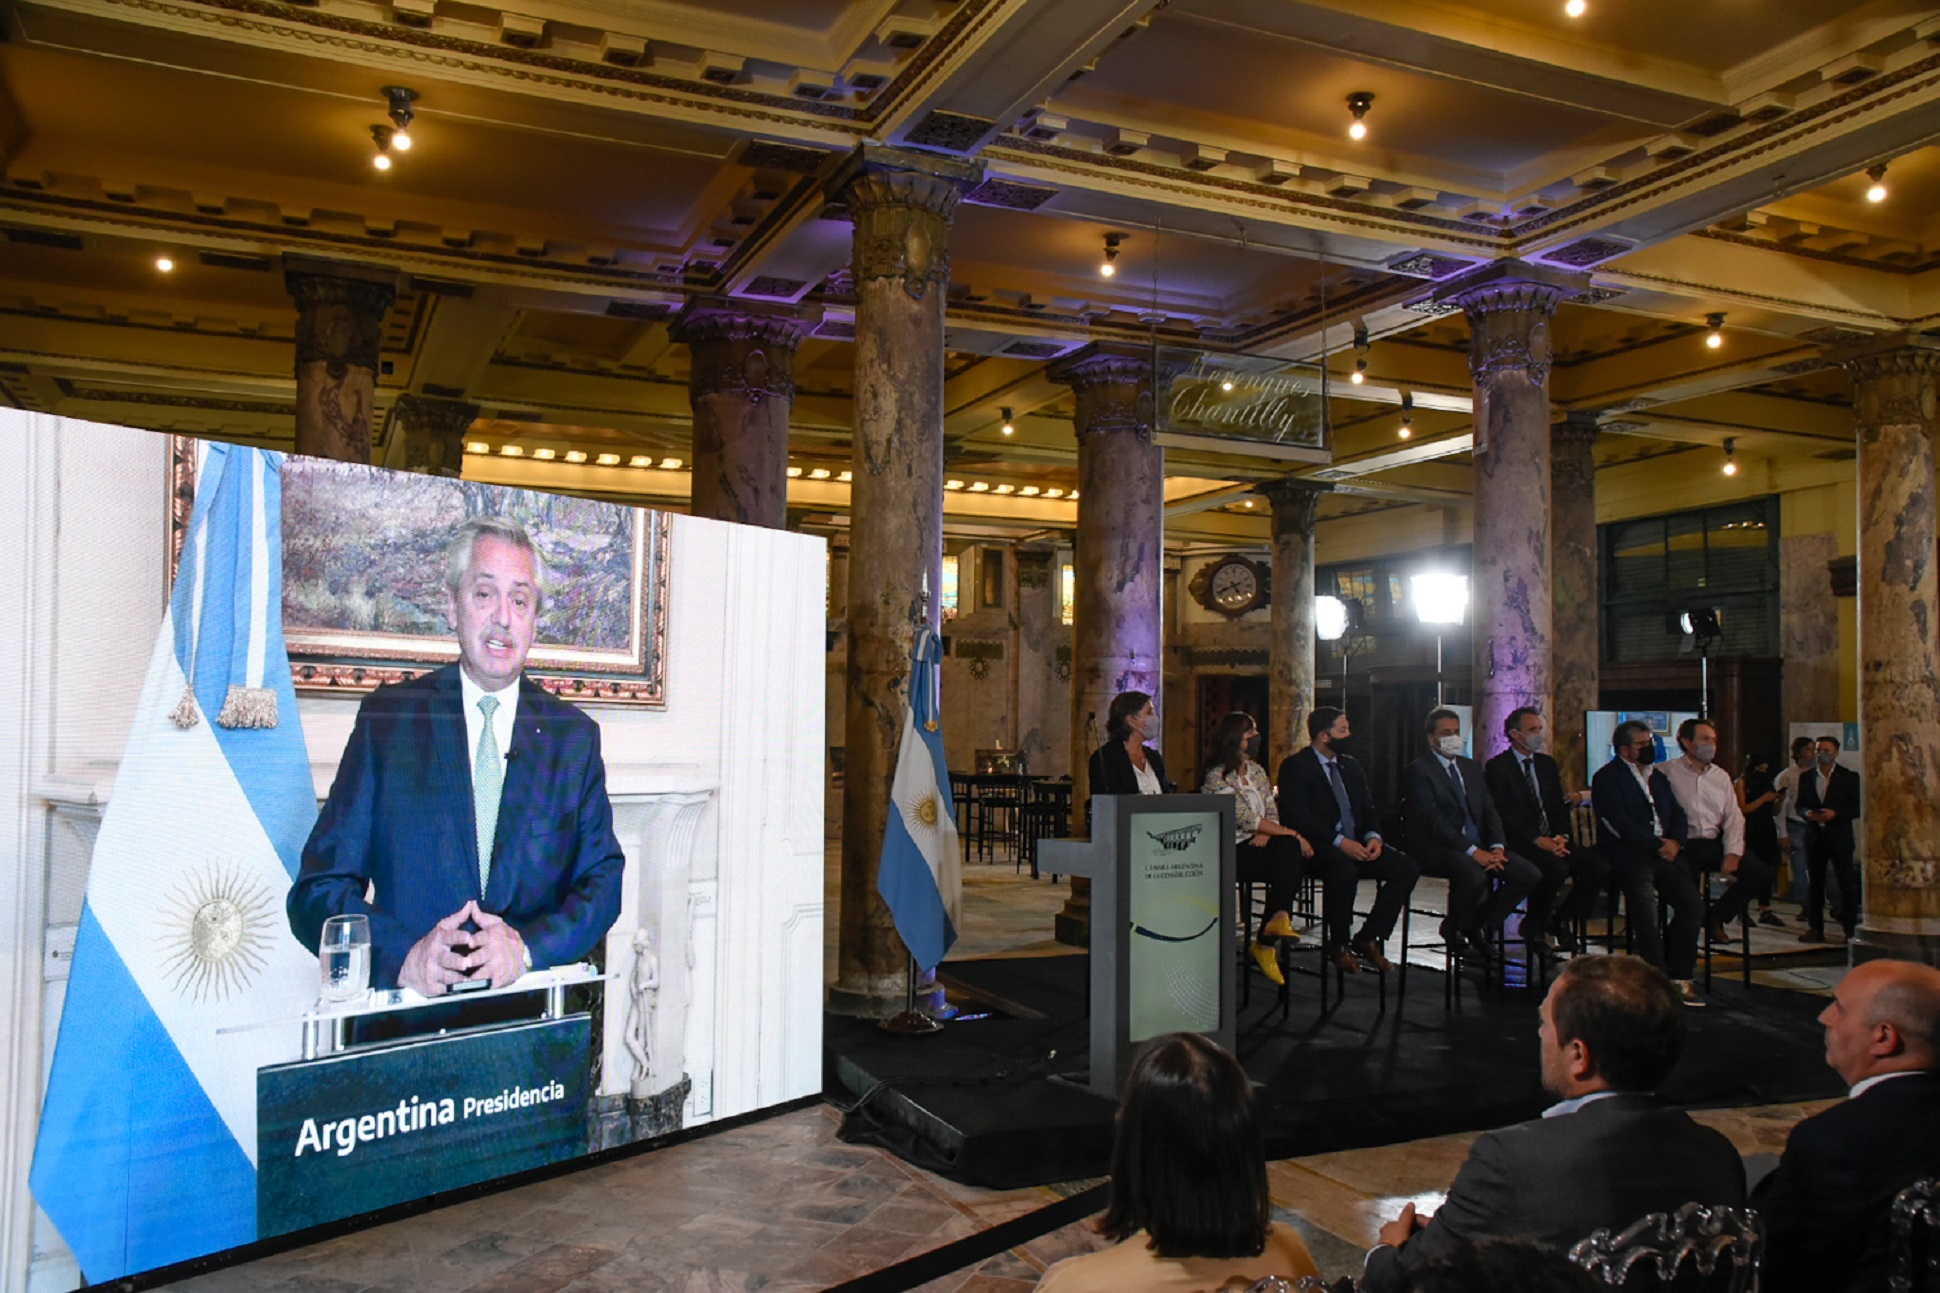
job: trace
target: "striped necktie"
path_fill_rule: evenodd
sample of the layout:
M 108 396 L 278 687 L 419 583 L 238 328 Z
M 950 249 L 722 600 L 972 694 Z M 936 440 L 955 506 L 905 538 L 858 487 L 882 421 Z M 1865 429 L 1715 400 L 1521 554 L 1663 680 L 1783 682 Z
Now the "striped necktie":
M 503 763 L 493 726 L 493 718 L 499 703 L 497 697 L 482 696 L 477 703 L 484 719 L 475 753 L 472 781 L 479 866 L 479 891 L 482 899 L 489 881 L 492 853 L 504 779 Z

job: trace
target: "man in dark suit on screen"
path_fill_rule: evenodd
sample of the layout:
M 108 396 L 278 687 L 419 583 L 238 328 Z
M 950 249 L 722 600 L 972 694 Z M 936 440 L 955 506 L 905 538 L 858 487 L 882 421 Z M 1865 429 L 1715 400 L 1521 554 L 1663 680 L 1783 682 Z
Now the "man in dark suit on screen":
M 1402 792 L 1410 849 L 1426 873 L 1448 879 L 1448 911 L 1440 932 L 1452 950 L 1486 965 L 1492 961 L 1492 943 L 1510 912 L 1543 881 L 1542 871 L 1532 862 L 1507 850 L 1503 825 L 1494 807 L 1480 766 L 1464 755 L 1460 716 L 1450 709 L 1438 708 L 1430 712 L 1423 727 L 1430 751 L 1403 771 Z
M 1352 729 L 1343 710 L 1320 706 L 1308 716 L 1309 746 L 1284 759 L 1278 771 L 1277 789 L 1280 820 L 1311 842 L 1314 852 L 1312 867 L 1323 882 L 1323 918 L 1326 954 L 1342 971 L 1359 972 L 1361 957 L 1384 972 L 1394 966 L 1384 955 L 1384 940 L 1390 936 L 1419 877 L 1419 867 L 1403 853 L 1386 846 L 1364 772 L 1345 751 Z M 1377 881 L 1377 898 L 1358 936 L 1350 937 L 1359 883 L 1363 878 Z
M 479 517 L 461 526 L 447 551 L 447 606 L 460 661 L 411 681 L 381 687 L 364 700 L 286 904 L 298 940 L 315 949 L 326 917 L 358 912 L 370 917 L 373 987 L 404 986 L 432 998 L 470 981 L 505 987 L 529 970 L 577 961 L 598 945 L 619 914 L 624 859 L 613 829 L 597 723 L 522 676 L 550 581 L 544 562 L 521 525 L 507 517 Z
M 1687 1202 L 1738 1207 L 1745 1202 L 1743 1161 L 1726 1137 L 1659 1103 L 1651 1093 L 1671 1071 L 1682 1048 L 1686 1022 L 1675 990 L 1658 971 L 1632 956 L 1590 956 L 1566 962 L 1541 1006 L 1540 1049 L 1543 1087 L 1558 1100 L 1542 1117 L 1479 1136 L 1433 1219 L 1419 1220 L 1411 1203 L 1380 1231 L 1380 1244 L 1368 1254 L 1364 1284 L 1369 1293 L 1393 1293 L 1411 1272 L 1466 1243 L 1487 1236 L 1521 1237 L 1565 1249 L 1601 1228 L 1619 1229 L 1652 1212 L 1674 1211 Z
M 1607 883 L 1607 867 L 1596 851 L 1577 842 L 1558 764 L 1547 752 L 1546 721 L 1538 710 L 1526 706 L 1512 711 L 1503 725 L 1511 746 L 1484 764 L 1485 780 L 1501 820 L 1509 851 L 1535 863 L 1543 872 L 1543 880 L 1529 897 L 1521 932 L 1530 946 L 1542 952 L 1553 946 L 1567 952 L 1576 950 L 1573 928 L 1587 918 Z M 1565 881 L 1574 879 L 1568 900 L 1552 921 L 1555 899 Z
M 1806 823 L 1809 894 L 1805 913 L 1807 928 L 1800 937 L 1800 942 L 1826 942 L 1822 915 L 1826 904 L 1825 885 L 1828 862 L 1835 872 L 1839 893 L 1835 918 L 1839 920 L 1849 941 L 1856 934 L 1859 911 L 1859 881 L 1854 860 L 1855 844 L 1853 822 L 1861 814 L 1861 792 L 1859 775 L 1837 763 L 1841 742 L 1827 735 L 1816 740 L 1814 768 L 1800 773 L 1796 808 Z
M 1702 1006 L 1693 982 L 1703 905 L 1688 869 L 1677 863 L 1688 831 L 1688 821 L 1667 779 L 1655 769 L 1656 739 L 1648 725 L 1635 719 L 1618 724 L 1612 738 L 1614 757 L 1592 778 L 1592 802 L 1602 828 L 1600 842 L 1610 869 L 1624 890 L 1627 927 L 1639 955 L 1668 974 L 1686 1005 Z M 1660 900 L 1671 909 L 1668 936 L 1660 934 L 1657 909 Z
M 1760 1183 L 1751 1201 L 1765 1220 L 1768 1239 L 1762 1285 L 1770 1293 L 1857 1293 L 1888 1288 L 1891 1205 L 1896 1194 L 1915 1181 L 1940 1174 L 1940 969 L 1881 959 L 1860 965 L 1846 975 L 1819 1020 L 1824 1028 L 1827 1062 L 1850 1087 L 1848 1099 L 1794 1126 L 1778 1167 Z

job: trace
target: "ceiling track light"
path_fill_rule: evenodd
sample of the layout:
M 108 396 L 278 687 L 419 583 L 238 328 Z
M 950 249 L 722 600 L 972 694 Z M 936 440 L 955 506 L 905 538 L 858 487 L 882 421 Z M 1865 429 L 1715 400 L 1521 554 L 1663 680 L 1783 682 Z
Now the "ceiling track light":
M 1867 169 L 1866 174 L 1871 183 L 1865 194 L 1867 200 L 1872 203 L 1882 203 L 1888 198 L 1889 191 L 1884 183 L 1888 165 L 1881 163 Z
M 1375 96 L 1372 92 L 1351 92 L 1347 97 L 1347 104 L 1353 119 L 1348 129 L 1348 133 L 1351 139 L 1358 141 L 1365 139 L 1368 132 L 1365 119 Z
M 412 138 L 408 131 L 415 115 L 413 104 L 419 97 L 418 93 L 405 87 L 392 86 L 382 89 L 388 103 L 388 114 L 395 130 L 391 143 L 393 149 L 400 152 L 409 151 L 412 145 Z
M 1364 357 L 1356 360 L 1356 366 L 1350 377 L 1350 382 L 1357 386 L 1362 385 L 1365 381 L 1369 361 Z
M 1001 433 L 1006 436 L 1012 436 L 1015 431 L 1014 417 L 1012 408 L 1006 406 L 1001 409 L 1002 424 Z
M 377 152 L 373 158 L 373 167 L 381 172 L 390 170 L 392 165 L 391 148 L 396 131 L 394 127 L 386 125 L 375 125 L 370 128 Z
M 1100 276 L 1107 278 L 1115 277 L 1116 272 L 1115 261 L 1119 254 L 1121 245 L 1127 235 L 1114 232 L 1104 234 L 1104 258 L 1099 268 Z
M 1722 468 L 1723 474 L 1727 476 L 1735 476 L 1739 470 L 1735 460 L 1735 437 L 1729 437 L 1724 440 L 1725 461 Z
M 1414 401 L 1411 393 L 1403 392 L 1401 399 L 1402 418 L 1398 434 L 1401 439 L 1411 439 L 1413 432 L 1413 417 Z
M 1726 316 L 1724 312 L 1715 312 L 1707 315 L 1706 320 L 1709 330 L 1705 338 L 1705 345 L 1710 349 L 1716 350 L 1722 347 L 1724 340 L 1723 329 Z
M 1357 358 L 1354 371 L 1350 376 L 1351 383 L 1357 386 L 1364 383 L 1368 367 L 1367 355 L 1371 348 L 1371 341 L 1366 325 L 1356 325 L 1353 336 L 1353 346 L 1362 354 Z

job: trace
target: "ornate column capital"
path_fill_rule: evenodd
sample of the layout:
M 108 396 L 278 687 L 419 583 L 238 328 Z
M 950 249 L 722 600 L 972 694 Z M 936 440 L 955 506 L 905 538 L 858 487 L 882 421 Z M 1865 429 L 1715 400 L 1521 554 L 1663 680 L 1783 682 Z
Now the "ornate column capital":
M 752 404 L 770 398 L 793 399 L 792 361 L 796 349 L 822 315 L 819 307 L 795 307 L 699 296 L 689 301 L 668 325 L 672 339 L 691 348 L 690 399 L 726 392 L 743 396 Z
M 1131 434 L 1147 445 L 1152 442 L 1154 427 L 1154 402 L 1151 354 L 1143 348 L 1095 343 L 1054 362 L 1045 370 L 1049 380 L 1072 387 L 1076 397 L 1075 430 L 1081 442 L 1093 436 Z
M 847 205 L 854 225 L 853 273 L 858 285 L 871 279 L 896 279 L 912 299 L 922 300 L 931 288 L 946 289 L 949 277 L 947 230 L 962 193 L 982 180 L 983 164 L 979 161 L 945 158 L 910 150 L 865 143 L 858 147 L 824 185 L 829 198 Z
M 349 366 L 377 369 L 381 344 L 383 318 L 396 298 L 396 274 L 357 266 L 288 258 L 286 262 L 285 284 L 299 309 L 295 337 L 297 364 L 324 363 L 333 378 L 341 378 Z
M 1435 300 L 1458 303 L 1467 315 L 1471 330 L 1470 370 L 1478 385 L 1508 372 L 1522 372 L 1533 385 L 1546 385 L 1552 360 L 1549 327 L 1558 303 L 1589 288 L 1589 275 L 1552 270 L 1513 260 L 1493 264 L 1449 283 L 1435 294 Z
M 1904 424 L 1932 425 L 1936 418 L 1936 387 L 1940 385 L 1940 339 L 1909 333 L 1890 334 L 1831 352 L 1827 357 L 1847 371 L 1853 383 L 1856 416 L 1862 428 Z
M 1268 499 L 1271 508 L 1273 529 L 1276 534 L 1290 529 L 1311 536 L 1317 520 L 1317 510 L 1323 496 L 1334 489 L 1331 483 L 1290 476 L 1260 483 L 1255 486 L 1254 492 Z
M 457 478 L 462 475 L 463 436 L 478 416 L 481 407 L 474 403 L 407 393 L 399 397 L 391 409 L 391 423 L 404 434 L 404 469 L 411 472 Z

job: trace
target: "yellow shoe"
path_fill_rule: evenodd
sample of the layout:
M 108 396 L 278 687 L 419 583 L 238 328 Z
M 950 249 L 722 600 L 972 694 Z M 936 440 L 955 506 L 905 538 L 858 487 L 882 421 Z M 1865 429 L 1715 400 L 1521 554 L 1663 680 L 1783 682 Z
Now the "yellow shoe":
M 1283 973 L 1279 965 L 1275 949 L 1259 942 L 1253 942 L 1250 949 L 1253 958 L 1267 979 L 1277 986 L 1284 986 L 1286 981 Z
M 1283 911 L 1274 915 L 1261 932 L 1262 938 L 1280 938 L 1298 942 L 1301 936 L 1293 927 L 1289 915 Z

